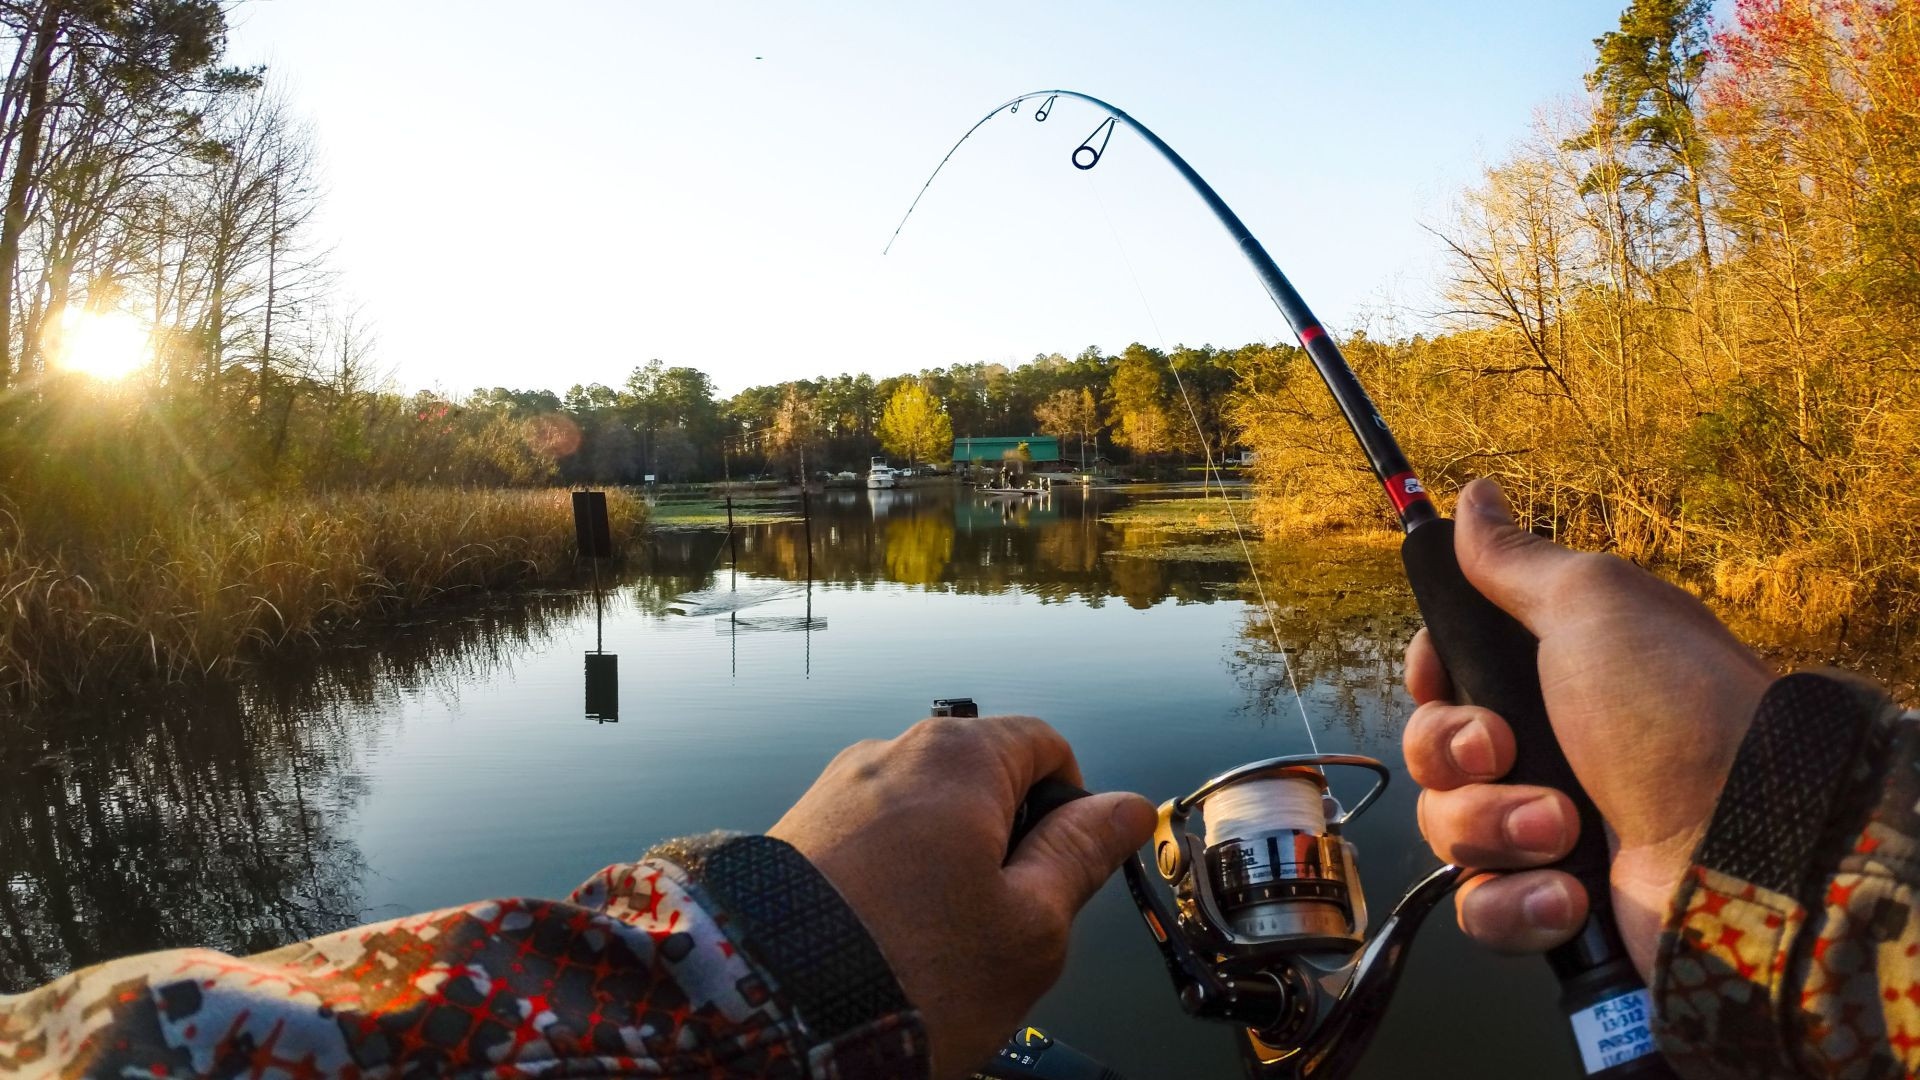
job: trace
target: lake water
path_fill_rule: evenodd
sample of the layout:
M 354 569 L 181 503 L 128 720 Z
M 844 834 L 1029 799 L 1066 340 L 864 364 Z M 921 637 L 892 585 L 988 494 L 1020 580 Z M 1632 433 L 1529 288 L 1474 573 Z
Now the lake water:
M 1434 862 L 1419 841 L 1397 740 L 1410 705 L 1399 685 L 1399 651 L 1416 623 L 1388 547 L 1264 547 L 1258 557 L 1278 622 L 1267 626 L 1218 506 L 1172 505 L 1199 492 L 1069 491 L 1017 505 L 937 488 L 816 495 L 805 523 L 795 502 L 743 504 L 732 548 L 710 509 L 653 531 L 644 554 L 604 579 L 600 605 L 588 587 L 452 608 L 326 652 L 267 664 L 254 685 L 92 717 L 40 717 L 0 751 L 0 991 L 21 989 L 89 961 L 186 943 L 250 952 L 352 924 L 490 896 L 563 894 L 605 863 L 632 857 L 660 838 L 712 828 L 764 830 L 847 742 L 897 734 L 939 697 L 974 696 L 988 712 L 1027 712 L 1048 719 L 1072 741 L 1091 786 L 1138 790 L 1158 802 L 1247 759 L 1308 750 L 1308 739 L 1271 635 L 1291 649 L 1319 749 L 1376 755 L 1394 767 L 1396 783 L 1353 832 L 1376 920 Z M 1542 962 L 1491 957 L 1464 942 L 1444 908 L 1425 928 L 1394 1006 L 1359 1075 L 1370 1077 L 1575 1077 L 1578 1073 Z M 1078 922 L 1067 972 L 1031 1019 L 1133 1078 L 1237 1076 L 1229 1029 L 1186 1018 L 1117 877 Z M 595 650 L 618 656 L 617 722 L 588 718 L 584 655 Z

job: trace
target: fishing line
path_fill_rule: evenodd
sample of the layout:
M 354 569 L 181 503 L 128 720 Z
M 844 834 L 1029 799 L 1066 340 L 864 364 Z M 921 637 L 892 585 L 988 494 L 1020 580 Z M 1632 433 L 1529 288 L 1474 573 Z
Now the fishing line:
M 1320 753 L 1317 741 L 1294 670 L 1292 659 L 1279 634 L 1277 615 L 1269 599 L 1248 542 L 1231 504 L 1223 479 L 1215 466 L 1210 442 L 1198 416 L 1153 310 L 1121 236 L 1107 210 L 1088 167 L 1081 170 L 1096 206 L 1109 231 L 1155 334 L 1202 448 L 1205 464 L 1203 475 L 1203 499 L 1208 475 L 1212 476 L 1222 498 L 1223 506 L 1245 558 L 1276 649 L 1280 656 L 1312 753 Z

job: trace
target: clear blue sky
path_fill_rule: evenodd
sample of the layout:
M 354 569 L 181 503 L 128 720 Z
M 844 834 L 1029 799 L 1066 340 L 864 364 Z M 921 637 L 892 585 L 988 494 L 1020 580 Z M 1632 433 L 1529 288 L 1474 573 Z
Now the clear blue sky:
M 648 357 L 706 369 L 724 389 L 850 369 L 883 374 L 966 361 L 1022 362 L 1037 352 L 1282 339 L 1286 330 L 1218 227 L 1162 164 L 1124 132 L 1090 175 L 1071 169 L 1067 156 L 1099 119 L 1088 107 L 1062 103 L 1045 125 L 1022 115 L 983 127 L 941 178 L 890 257 L 879 254 L 901 212 L 950 143 L 988 108 L 1020 91 L 1062 85 L 1108 99 L 1160 132 L 1235 206 L 1327 323 L 1342 332 L 1390 302 L 1421 302 L 1437 264 L 1424 224 L 1442 224 L 1454 194 L 1525 132 L 1537 108 L 1579 90 L 1595 36 L 1615 26 L 1623 0 L 1439 3 L 1412 0 L 964 4 L 435 0 L 253 0 L 236 12 L 232 59 L 270 64 L 317 132 L 329 197 L 319 236 L 378 331 L 379 356 L 404 387 L 549 386 L 618 381 Z

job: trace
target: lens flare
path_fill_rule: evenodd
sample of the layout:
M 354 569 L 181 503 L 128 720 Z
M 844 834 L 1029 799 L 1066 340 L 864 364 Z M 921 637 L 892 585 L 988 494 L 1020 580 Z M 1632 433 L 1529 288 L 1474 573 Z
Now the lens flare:
M 147 366 L 153 358 L 151 333 L 137 318 L 122 312 L 68 308 L 62 315 L 48 344 L 50 358 L 58 369 L 102 380 L 121 379 Z

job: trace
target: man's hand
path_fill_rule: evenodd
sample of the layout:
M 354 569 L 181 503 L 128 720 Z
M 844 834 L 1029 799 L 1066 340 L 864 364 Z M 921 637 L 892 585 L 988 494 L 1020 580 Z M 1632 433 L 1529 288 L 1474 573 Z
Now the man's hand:
M 894 740 L 861 742 L 842 752 L 769 834 L 796 847 L 834 884 L 869 929 L 927 1026 L 936 1077 L 960 1077 L 992 1055 L 1063 969 L 1072 918 L 1113 871 L 1151 836 L 1156 812 L 1142 796 L 1124 793 L 1097 794 L 1060 807 L 1034 827 L 1003 867 L 1014 811 L 1034 782 L 1047 777 L 1083 784 L 1068 742 L 1046 724 L 1030 717 L 928 718 Z
M 1515 527 L 1500 489 L 1483 479 L 1462 489 L 1455 547 L 1468 582 L 1539 637 L 1539 673 L 1551 724 L 1569 762 L 1613 833 L 1612 889 L 1617 922 L 1641 976 L 1650 977 L 1658 933 L 1669 903 L 1711 815 L 1738 746 L 1773 674 L 1694 597 L 1615 557 L 1575 553 Z M 1404 732 L 1404 752 L 1411 775 L 1421 787 L 1420 820 L 1423 835 L 1440 858 L 1478 868 L 1524 871 L 1473 878 L 1456 898 L 1460 925 L 1472 938 L 1508 952 L 1541 951 L 1568 939 L 1585 918 L 1588 897 L 1571 875 L 1538 868 L 1567 854 L 1578 827 L 1571 800 L 1549 788 L 1492 784 L 1514 764 L 1514 737 L 1504 720 L 1485 709 L 1451 704 L 1447 675 L 1423 629 L 1406 652 L 1406 685 L 1419 706 Z

